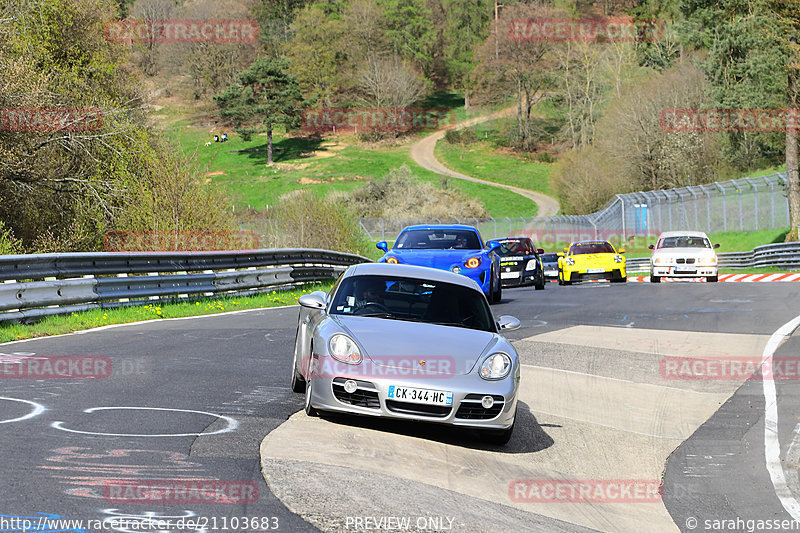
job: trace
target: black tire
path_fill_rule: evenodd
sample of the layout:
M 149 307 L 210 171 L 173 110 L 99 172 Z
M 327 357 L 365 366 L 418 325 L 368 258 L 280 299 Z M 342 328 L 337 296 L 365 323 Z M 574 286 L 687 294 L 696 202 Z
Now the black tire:
M 707 282 L 718 282 L 718 276 L 709 276 L 707 277 L 706 278 Z
M 297 351 L 297 346 L 299 338 L 299 324 L 296 333 L 295 352 L 294 350 L 293 360 L 291 384 L 292 391 L 296 393 L 304 393 L 306 386 L 305 380 L 300 373 L 297 368 L 297 361 L 296 357 Z
M 483 430 L 480 435 L 481 440 L 486 443 L 500 446 L 505 445 L 509 442 L 512 436 L 516 420 L 516 414 L 515 416 L 515 420 L 509 428 L 502 430 Z
M 500 302 L 502 298 L 502 285 L 500 280 L 499 275 L 495 275 L 496 271 L 492 270 L 492 278 L 496 284 L 494 289 L 492 286 L 492 282 L 490 280 L 490 291 L 489 304 L 496 304 Z
M 627 281 L 627 277 L 624 277 L 620 278 L 615 278 L 611 279 L 611 282 L 614 283 L 626 283 Z
M 539 276 L 539 281 L 534 285 L 535 290 L 545 290 L 546 280 L 543 274 Z
M 659 276 L 655 276 L 651 274 L 650 278 L 650 282 L 653 283 L 660 283 L 661 281 L 661 277 Z
M 305 389 L 305 413 L 310 417 L 317 417 L 318 413 L 316 409 L 311 405 L 311 399 L 312 385 L 311 381 L 307 381 Z

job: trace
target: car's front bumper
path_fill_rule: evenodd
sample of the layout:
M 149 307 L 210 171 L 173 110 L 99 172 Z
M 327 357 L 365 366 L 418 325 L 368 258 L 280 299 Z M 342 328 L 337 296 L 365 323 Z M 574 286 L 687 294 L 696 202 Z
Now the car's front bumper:
M 514 287 L 534 285 L 541 282 L 543 278 L 543 274 L 537 270 L 529 270 L 527 271 L 505 272 L 501 272 L 501 285 L 504 287 Z M 510 277 L 512 273 L 514 276 Z
M 506 429 L 513 424 L 517 401 L 518 377 L 518 365 L 506 379 L 495 381 L 486 381 L 473 372 L 465 375 L 439 374 L 408 376 L 394 376 L 387 367 L 375 365 L 366 360 L 351 373 L 338 373 L 334 375 L 316 375 L 311 378 L 312 388 L 311 403 L 317 410 L 398 419 L 422 421 L 487 429 Z M 452 404 L 448 406 L 432 406 L 388 399 L 389 386 L 415 388 L 452 393 Z M 495 404 L 489 410 L 482 408 L 481 399 L 488 394 L 495 399 Z M 350 378 L 358 385 L 354 393 L 344 392 L 344 384 Z
M 718 276 L 718 266 L 699 266 L 691 268 L 683 268 L 679 270 L 674 266 L 653 266 L 651 269 L 651 276 L 678 278 L 712 277 Z
M 626 278 L 626 269 L 624 265 L 617 265 L 611 267 L 599 268 L 565 268 L 563 271 L 563 280 L 573 282 L 591 280 L 617 280 Z

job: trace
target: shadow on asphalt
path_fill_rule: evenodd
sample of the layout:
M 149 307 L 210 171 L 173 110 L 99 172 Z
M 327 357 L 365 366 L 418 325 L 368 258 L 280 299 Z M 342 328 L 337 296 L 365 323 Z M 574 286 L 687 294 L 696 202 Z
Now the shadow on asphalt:
M 548 448 L 554 444 L 554 440 L 547 434 L 531 412 L 526 402 L 518 401 L 516 424 L 510 441 L 505 445 L 492 445 L 481 440 L 479 432 L 473 429 L 425 422 L 370 418 L 353 415 L 346 415 L 330 413 L 321 413 L 322 418 L 331 422 L 352 427 L 358 427 L 429 440 L 470 449 L 487 450 L 510 454 L 538 452 Z

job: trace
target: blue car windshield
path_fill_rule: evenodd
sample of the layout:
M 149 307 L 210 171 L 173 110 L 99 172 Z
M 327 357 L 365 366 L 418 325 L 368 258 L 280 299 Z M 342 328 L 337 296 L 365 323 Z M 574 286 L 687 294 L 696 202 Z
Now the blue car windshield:
M 398 238 L 393 248 L 400 249 L 465 249 L 478 250 L 482 249 L 481 242 L 477 234 L 473 231 L 465 230 L 417 229 L 404 231 Z
M 385 319 L 402 320 L 460 327 L 492 332 L 496 332 L 496 325 L 483 293 L 465 286 L 443 282 L 390 276 L 361 275 L 344 278 L 336 289 L 329 312 L 333 315 L 369 316 Z

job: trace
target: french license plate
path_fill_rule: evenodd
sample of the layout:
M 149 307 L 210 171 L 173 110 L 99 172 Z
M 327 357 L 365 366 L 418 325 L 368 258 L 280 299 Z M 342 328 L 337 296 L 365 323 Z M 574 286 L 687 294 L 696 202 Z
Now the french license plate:
M 502 280 L 503 279 L 507 279 L 518 278 L 520 274 L 519 272 L 501 272 L 500 276 Z
M 604 273 L 605 271 L 605 269 L 601 268 L 597 269 L 587 269 L 587 273 L 591 274 L 594 273 Z
M 453 401 L 453 393 L 448 391 L 443 391 L 396 386 L 390 385 L 388 391 L 387 398 L 400 401 L 423 404 L 451 406 Z

